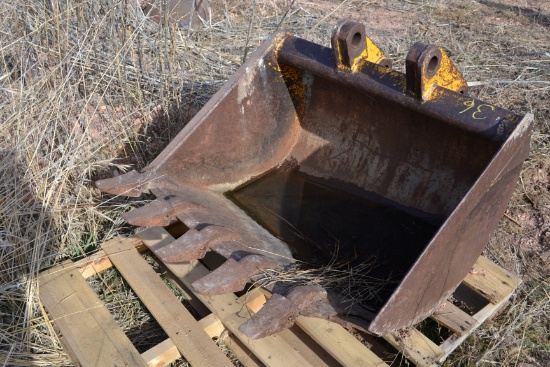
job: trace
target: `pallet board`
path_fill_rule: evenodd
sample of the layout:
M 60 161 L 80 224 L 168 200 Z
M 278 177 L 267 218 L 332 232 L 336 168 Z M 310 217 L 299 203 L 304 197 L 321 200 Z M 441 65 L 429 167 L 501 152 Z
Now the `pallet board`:
M 61 332 L 61 342 L 73 361 L 78 361 L 83 366 L 147 366 L 146 362 L 117 324 L 105 306 L 76 269 L 68 262 L 41 273 L 39 280 L 41 300 L 50 314 L 50 318 Z
M 191 283 L 211 271 L 199 261 L 165 264 L 160 264 L 168 273 L 169 278 L 175 279 L 184 295 L 201 319 L 197 321 L 142 256 L 140 252 L 159 249 L 173 241 L 174 237 L 163 227 L 153 227 L 145 230 L 130 238 L 119 237 L 102 244 L 102 251 L 76 262 L 69 261 L 39 273 L 40 298 L 65 350 L 77 366 L 141 366 L 160 367 L 168 365 L 183 356 L 192 366 L 233 366 L 231 362 L 211 339 L 219 337 L 245 367 L 336 366 L 394 366 L 396 359 L 389 360 L 382 344 L 375 341 L 376 346 L 371 349 L 358 338 L 340 325 L 321 319 L 298 317 L 293 328 L 259 340 L 251 340 L 239 331 L 238 327 L 261 308 L 271 295 L 263 289 L 255 289 L 240 297 L 236 295 L 203 296 L 192 291 Z M 519 279 L 484 257 L 480 257 L 454 296 L 457 300 L 467 304 L 473 293 L 480 308 L 472 315 L 447 300 L 430 318 L 450 331 L 451 335 L 441 343 L 436 344 L 414 327 L 386 335 L 382 337 L 405 357 L 416 366 L 436 366 L 443 361 L 480 325 L 506 303 L 519 284 Z M 85 279 L 113 266 L 118 270 L 169 337 L 141 355 L 88 284 Z
M 169 337 L 183 356 L 193 365 L 203 364 L 212 366 L 229 367 L 233 365 L 207 334 L 191 314 L 176 297 L 127 239 L 123 238 L 117 238 L 105 243 L 101 246 L 112 262 Z

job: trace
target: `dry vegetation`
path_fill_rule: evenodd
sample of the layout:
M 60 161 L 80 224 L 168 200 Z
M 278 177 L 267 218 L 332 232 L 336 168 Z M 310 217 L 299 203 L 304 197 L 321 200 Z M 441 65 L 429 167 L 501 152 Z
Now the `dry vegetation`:
M 432 1 L 356 0 L 314 2 L 274 0 L 235 1 L 213 0 L 213 21 L 199 30 L 188 30 L 155 24 L 129 5 L 132 0 L 13 0 L 0 3 L 0 365 L 70 365 L 39 303 L 36 276 L 39 271 L 61 260 L 78 257 L 97 249 L 100 242 L 119 234 L 130 233 L 119 216 L 137 202 L 102 197 L 93 187 L 93 180 L 132 168 L 141 168 L 156 155 L 242 62 L 242 58 L 277 28 L 285 28 L 303 37 L 328 45 L 331 26 L 342 16 L 366 22 L 367 32 L 387 52 L 401 71 L 408 48 L 416 39 L 443 45 L 470 83 L 472 95 L 519 113 L 534 112 L 536 123 L 531 152 L 512 200 L 486 253 L 495 261 L 518 274 L 525 281 L 505 311 L 482 327 L 453 356 L 447 365 L 550 366 L 550 189 L 548 177 L 550 164 L 550 3 L 532 0 L 436 0 Z M 104 299 L 128 331 L 148 321 L 148 315 L 117 277 L 106 274 L 93 283 L 105 292 Z

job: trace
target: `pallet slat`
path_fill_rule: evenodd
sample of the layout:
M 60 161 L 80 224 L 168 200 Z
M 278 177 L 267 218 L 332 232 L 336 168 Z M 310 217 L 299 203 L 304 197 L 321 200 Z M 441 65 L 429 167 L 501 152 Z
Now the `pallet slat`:
M 476 320 L 472 317 L 447 300 L 439 310 L 430 317 L 435 320 L 440 324 L 446 327 L 460 336 L 464 335 L 470 331 L 474 328 L 476 324 Z
M 73 266 L 77 268 L 84 278 L 88 278 L 93 276 L 113 266 L 107 255 L 103 250 L 101 250 L 91 255 L 84 258 L 73 263 Z M 142 242 L 137 239 L 133 238 L 129 238 L 138 251 L 142 252 L 148 249 L 146 247 Z
M 472 316 L 475 321 L 474 327 L 470 331 L 466 333 L 461 336 L 455 335 L 451 336 L 440 345 L 441 349 L 445 352 L 444 356 L 439 359 L 440 363 L 444 362 L 447 357 L 479 326 L 490 317 L 493 315 L 508 302 L 514 291 L 512 291 L 496 304 L 490 303 L 481 310 Z M 519 279 L 515 278 L 516 284 L 519 284 Z
M 444 351 L 437 345 L 416 329 L 414 328 L 410 328 L 390 333 L 383 336 L 385 340 L 391 344 L 419 367 L 432 367 L 438 360 L 444 356 Z
M 496 304 L 505 298 L 517 288 L 518 284 L 518 279 L 514 275 L 500 267 L 488 259 L 483 256 L 480 256 L 463 282 L 465 284 L 479 294 L 488 299 L 491 303 Z
M 265 365 L 251 352 L 243 345 L 241 341 L 234 337 L 227 335 L 223 340 L 224 343 L 233 353 L 245 367 L 265 367 Z
M 68 262 L 42 272 L 39 277 L 40 298 L 57 327 L 64 331 L 61 340 L 68 353 L 84 367 L 89 366 L 147 366 L 145 361 L 124 333 L 118 326 L 107 309 L 75 267 L 72 262 Z
M 148 367 L 164 367 L 182 357 L 176 346 L 171 339 L 167 339 L 142 354 L 143 359 L 147 362 Z
M 132 241 L 126 238 L 116 238 L 102 244 L 102 248 L 116 267 L 167 334 L 183 356 L 193 366 L 223 366 L 232 367 L 232 364 L 219 348 L 217 348 L 212 340 L 204 331 L 193 317 L 150 266 L 137 251 Z
M 282 339 L 285 343 L 289 345 L 299 354 L 308 361 L 309 365 L 317 367 L 341 367 L 341 364 L 336 361 L 332 356 L 312 339 L 301 329 L 295 325 L 287 329 L 281 331 L 275 335 Z
M 244 303 L 231 293 L 217 296 L 208 296 L 196 295 L 200 300 L 216 314 L 226 327 L 238 338 L 265 364 L 273 367 L 306 366 L 312 366 L 310 362 L 301 355 L 279 335 L 275 335 L 257 340 L 249 339 L 237 329 L 247 319 Z M 191 288 L 191 283 L 208 274 L 209 270 L 197 261 L 166 264 L 170 271 L 180 279 L 187 287 Z M 162 227 L 152 227 L 136 235 L 153 251 L 172 242 L 174 238 Z
M 326 320 L 300 316 L 296 319 L 296 324 L 306 332 L 311 337 L 344 366 L 386 367 L 389 366 L 363 344 L 340 325 Z
M 210 338 L 219 338 L 224 331 L 226 330 L 224 325 L 222 323 L 214 314 L 211 314 L 198 321 L 198 322 L 201 327 L 206 333 Z

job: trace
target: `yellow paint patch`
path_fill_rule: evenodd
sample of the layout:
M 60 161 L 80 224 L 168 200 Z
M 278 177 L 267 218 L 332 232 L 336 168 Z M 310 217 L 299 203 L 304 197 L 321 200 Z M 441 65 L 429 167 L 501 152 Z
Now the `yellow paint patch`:
M 422 99 L 427 100 L 433 99 L 438 96 L 432 94 L 436 86 L 439 86 L 453 91 L 458 92 L 467 88 L 466 82 L 444 51 L 440 49 L 442 55 L 438 69 L 436 73 L 433 77 L 429 78 L 425 75 L 422 76 Z
M 351 69 L 354 73 L 360 70 L 366 62 L 369 62 L 377 64 L 381 63 L 386 57 L 384 53 L 380 49 L 369 37 L 366 37 L 366 47 L 364 51 L 357 57 L 352 61 L 352 65 Z

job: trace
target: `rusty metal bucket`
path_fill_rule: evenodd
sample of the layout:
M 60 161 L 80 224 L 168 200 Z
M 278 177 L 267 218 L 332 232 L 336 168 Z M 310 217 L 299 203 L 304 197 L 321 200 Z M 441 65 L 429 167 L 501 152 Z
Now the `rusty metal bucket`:
M 98 188 L 111 194 L 135 196 L 150 192 L 157 200 L 124 215 L 128 222 L 137 226 L 164 226 L 180 221 L 190 228 L 181 237 L 155 253 L 163 262 L 178 262 L 202 258 L 207 251 L 215 251 L 228 259 L 222 266 L 193 284 L 196 291 L 209 295 L 239 291 L 267 270 L 313 265 L 328 269 L 338 261 L 348 266 L 349 273 L 361 268 L 371 278 L 387 281 L 367 303 L 355 302 L 353 294 L 362 294 L 362 288 L 351 289 L 351 299 L 321 284 L 269 285 L 274 294 L 262 310 L 240 328 L 252 338 L 263 337 L 291 325 L 298 315 L 322 317 L 378 334 L 406 327 L 425 318 L 454 291 L 481 253 L 507 205 L 529 148 L 532 115 L 521 116 L 468 96 L 466 82 L 440 47 L 417 42 L 407 54 L 405 74 L 391 70 L 391 62 L 365 34 L 364 25 L 345 19 L 334 28 L 331 49 L 280 31 L 264 43 L 151 164 L 140 173 L 135 171 L 96 183 Z M 374 265 L 368 268 L 359 266 L 366 263 Z

